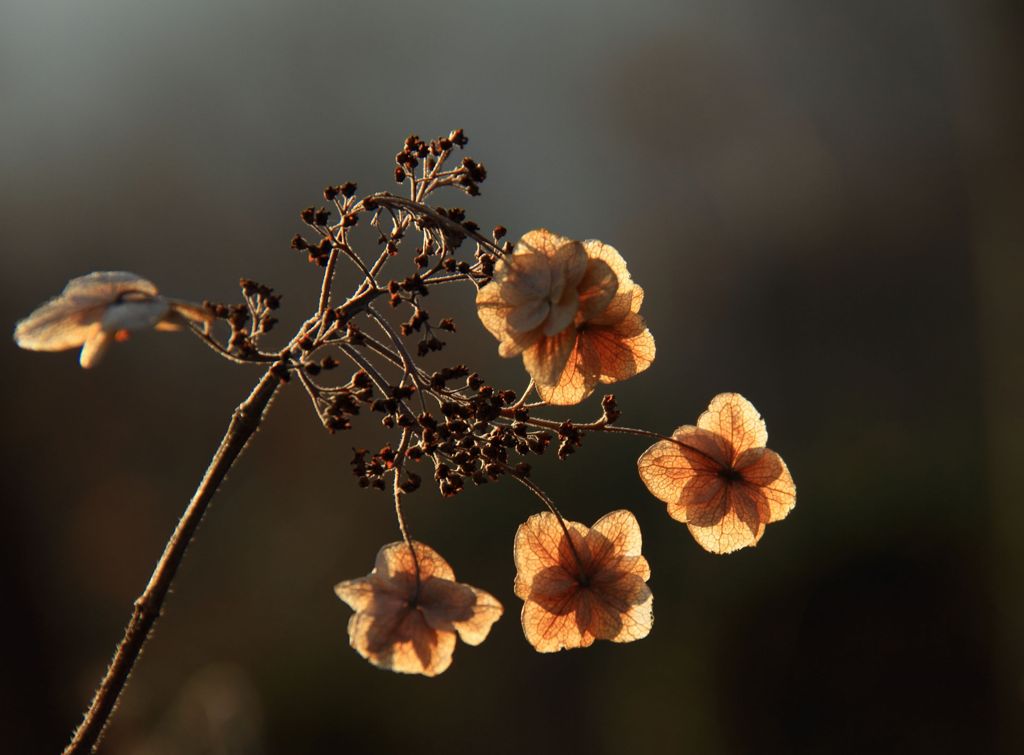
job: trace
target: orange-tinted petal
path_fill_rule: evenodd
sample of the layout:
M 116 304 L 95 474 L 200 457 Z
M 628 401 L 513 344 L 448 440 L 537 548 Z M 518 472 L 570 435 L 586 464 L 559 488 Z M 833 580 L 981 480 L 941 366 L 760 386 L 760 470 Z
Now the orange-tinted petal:
M 573 240 L 540 227 L 525 233 L 516 244 L 515 252 L 529 251 L 553 258 L 562 247 L 573 242 Z
M 738 393 L 722 393 L 713 398 L 708 408 L 698 419 L 697 426 L 718 435 L 724 444 L 728 444 L 733 460 L 748 449 L 766 447 L 768 437 L 765 424 L 760 415 L 749 401 Z
M 570 342 L 572 346 L 559 372 L 552 379 L 538 380 L 536 375 L 531 372 L 535 380 L 537 392 L 541 399 L 552 405 L 571 405 L 578 404 L 592 394 L 598 382 L 598 363 L 590 358 L 591 353 L 582 348 L 581 340 L 572 330 Z M 545 375 L 547 379 L 552 375 Z
M 395 542 L 382 547 L 378 552 L 375 563 L 375 571 L 387 579 L 404 578 L 415 574 L 416 565 L 408 545 L 403 542 Z M 419 575 L 421 582 L 433 577 L 445 580 L 455 580 L 454 572 L 445 559 L 433 549 L 426 545 L 417 541 L 413 541 L 419 568 Z
M 560 525 L 556 517 L 551 512 L 542 512 L 532 516 L 517 529 L 514 544 L 514 560 L 517 570 L 515 582 L 515 595 L 525 599 L 528 595 L 534 580 L 543 570 L 554 567 L 568 566 L 567 574 L 571 573 L 575 577 L 576 566 Z M 580 547 L 586 534 L 586 528 L 581 524 L 567 521 L 566 526 L 572 534 L 574 545 Z
M 535 600 L 526 599 L 521 614 L 521 621 L 526 639 L 539 653 L 556 652 L 563 649 L 586 647 L 593 644 L 595 637 L 587 631 L 581 631 L 577 618 L 577 593 L 571 592 L 564 597 L 561 607 L 549 599 L 543 604 Z
M 675 431 L 673 439 L 656 442 L 637 460 L 640 477 L 654 495 L 668 504 L 669 514 L 679 521 L 687 523 L 695 539 L 706 549 L 715 553 L 727 553 L 756 544 L 763 535 L 766 524 L 783 519 L 795 505 L 795 486 L 788 469 L 779 455 L 763 446 L 768 438 L 764 423 L 750 402 L 737 394 L 721 394 L 713 399 L 708 410 L 701 415 L 697 426 L 682 426 Z
M 624 260 L 615 248 L 596 240 L 582 242 L 589 258 L 596 260 L 600 260 L 609 266 L 617 280 L 616 293 L 604 311 L 588 317 L 588 321 L 603 325 L 612 325 L 620 321 L 630 312 L 637 313 L 643 300 L 643 290 L 632 281 Z
M 556 336 L 550 337 L 543 337 L 523 352 L 524 366 L 539 388 L 558 385 L 566 371 L 571 360 L 576 342 L 576 334 L 572 328 Z
M 471 586 L 455 582 L 453 570 L 438 553 L 422 543 L 414 542 L 416 562 L 408 545 L 400 542 L 384 546 L 378 553 L 373 571 L 366 577 L 342 582 L 335 587 L 336 594 L 356 611 L 348 625 L 350 644 L 366 659 L 380 667 L 403 673 L 418 673 L 431 676 L 441 673 L 450 665 L 458 633 L 468 644 L 479 644 L 488 634 L 491 626 L 501 615 L 502 607 L 492 595 Z M 415 579 L 417 561 L 420 580 Z
M 475 598 L 470 615 L 466 618 L 457 620 L 454 624 L 461 640 L 466 643 L 473 646 L 479 645 L 488 636 L 491 626 L 503 615 L 503 606 L 495 597 L 480 589 L 466 585 L 474 594 Z
M 584 323 L 603 314 L 615 296 L 618 289 L 618 278 L 614 270 L 604 261 L 600 259 L 589 259 L 586 268 L 586 272 L 579 285 L 579 310 L 581 319 Z
M 645 580 L 649 578 L 650 572 L 647 562 L 641 557 L 642 541 L 642 534 L 635 516 L 629 511 L 624 509 L 610 512 L 599 519 L 593 526 L 588 534 L 587 539 L 591 558 L 598 564 L 605 563 L 612 557 L 623 558 L 623 557 L 640 558 L 631 569 L 638 576 Z
M 617 279 L 617 288 L 625 293 L 633 284 L 625 261 L 618 251 L 610 245 L 597 240 L 587 240 L 581 243 L 588 258 L 601 261 L 607 264 Z
M 647 576 L 643 577 L 629 571 L 620 572 L 615 579 L 606 581 L 604 572 L 596 576 L 593 583 L 593 593 L 597 598 L 591 630 L 597 638 L 622 643 L 642 639 L 649 634 L 653 625 L 653 594 L 646 582 L 650 569 L 646 569 Z M 645 566 L 647 560 L 640 559 Z
M 563 243 L 548 254 L 552 271 L 552 278 L 551 295 L 553 300 L 560 300 L 565 293 L 570 291 L 575 292 L 586 271 L 588 259 L 581 242 L 565 239 Z
M 441 673 L 450 666 L 456 642 L 455 632 L 437 632 L 429 626 L 421 611 L 404 606 L 375 613 L 361 612 L 352 616 L 349 622 L 348 629 L 351 646 L 375 666 L 400 673 L 412 673 L 434 676 Z
M 499 619 L 503 611 L 501 604 L 487 592 L 462 583 L 430 578 L 421 585 L 418 603 L 429 625 L 434 629 L 440 631 L 457 632 L 464 641 L 472 645 L 478 645 L 486 638 L 493 623 Z
M 760 453 L 755 449 L 741 455 L 737 462 L 737 468 L 747 483 L 757 486 L 764 498 L 769 510 L 768 522 L 774 522 L 785 518 L 795 505 L 796 493 L 795 484 L 783 459 L 773 451 L 765 449 Z
M 515 558 L 517 567 L 516 594 L 523 599 L 522 621 L 526 638 L 540 652 L 552 652 L 564 649 L 590 646 L 596 638 L 625 643 L 646 636 L 652 624 L 652 594 L 645 583 L 650 574 L 648 563 L 640 554 L 641 538 L 638 524 L 631 513 L 623 510 L 609 513 L 589 529 L 578 523 L 566 521 L 576 552 L 570 548 L 556 517 L 547 512 L 533 516 L 519 528 L 516 537 Z
M 651 493 L 667 504 L 670 516 L 682 522 L 687 522 L 687 507 L 689 503 L 703 504 L 716 499 L 721 493 L 721 480 L 718 474 L 722 467 L 715 459 L 700 450 L 704 447 L 714 447 L 714 439 L 711 434 L 692 426 L 681 426 L 674 435 L 674 440 L 665 440 L 655 443 L 642 454 L 638 461 L 638 470 L 641 478 Z M 689 444 L 685 446 L 675 440 Z
M 717 505 L 688 506 L 689 516 L 687 524 L 692 535 L 699 544 L 710 552 L 718 554 L 730 553 L 745 547 L 756 545 L 764 533 L 768 512 L 763 500 L 756 490 L 742 484 L 732 483 L 722 486 L 724 494 Z
M 613 326 L 586 326 L 579 334 L 579 348 L 583 355 L 582 363 L 595 373 L 601 383 L 613 383 L 630 378 L 647 369 L 653 362 L 655 355 L 655 343 L 641 316 L 629 313 L 623 320 Z

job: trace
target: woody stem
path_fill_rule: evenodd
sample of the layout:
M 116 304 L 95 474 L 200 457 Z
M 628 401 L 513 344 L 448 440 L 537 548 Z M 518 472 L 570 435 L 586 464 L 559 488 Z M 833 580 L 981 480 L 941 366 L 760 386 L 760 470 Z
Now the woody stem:
M 158 618 L 180 563 L 218 487 L 259 426 L 281 382 L 278 367 L 286 362 L 279 361 L 267 370 L 248 396 L 234 411 L 225 434 L 197 488 L 166 545 L 145 589 L 136 601 L 123 637 L 118 644 L 113 658 L 95 693 L 90 705 L 63 755 L 75 755 L 94 751 L 114 710 L 127 681 Z M 363 289 L 338 308 L 337 320 L 344 324 L 383 292 L 379 289 Z M 322 316 L 330 289 L 330 271 L 325 273 L 318 313 L 307 320 L 289 345 L 278 357 L 283 361 L 293 346 L 312 328 L 322 323 Z
M 199 524 L 219 485 L 258 427 L 280 383 L 279 379 L 273 370 L 268 370 L 243 402 L 235 409 L 226 432 L 208 468 L 170 538 L 144 591 L 136 601 L 124 635 L 84 717 L 63 754 L 68 755 L 93 751 L 99 740 L 158 617 L 178 567 Z

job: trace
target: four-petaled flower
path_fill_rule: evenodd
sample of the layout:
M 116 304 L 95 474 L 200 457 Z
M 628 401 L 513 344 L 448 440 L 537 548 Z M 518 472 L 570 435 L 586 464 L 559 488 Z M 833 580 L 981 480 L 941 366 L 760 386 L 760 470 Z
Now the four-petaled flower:
M 594 240 L 575 241 L 540 228 L 522 236 L 512 255 L 502 258 L 496 266 L 491 283 L 480 289 L 477 296 L 478 315 L 485 326 L 499 341 L 499 355 L 506 357 L 521 355 L 542 399 L 554 405 L 576 404 L 588 397 L 599 383 L 613 383 L 633 376 L 649 367 L 655 357 L 655 342 L 639 313 L 644 291 L 632 282 L 623 259 L 613 247 Z
M 605 515 L 590 528 L 576 522 L 566 521 L 567 537 L 554 513 L 545 512 L 531 516 L 516 532 L 514 552 L 517 574 L 514 587 L 516 595 L 525 601 L 522 611 L 522 623 L 526 638 L 538 652 L 549 652 L 589 646 L 597 639 L 626 642 L 646 638 L 653 624 L 652 593 L 646 583 L 650 576 L 649 564 L 641 554 L 641 533 L 636 519 L 628 510 L 618 510 Z
M 503 613 L 502 605 L 490 594 L 469 585 L 456 582 L 452 568 L 435 550 L 414 540 L 415 562 L 410 546 L 403 542 L 390 543 L 379 550 L 373 570 L 368 576 L 339 583 L 335 588 L 335 593 L 355 611 L 348 624 L 349 643 L 365 658 L 376 666 L 398 672 L 435 676 L 449 668 L 456 643 L 456 634 L 467 644 L 478 645 L 486 638 L 492 625 Z
M 687 425 L 678 428 L 670 440 L 659 441 L 649 448 L 638 460 L 639 474 L 651 493 L 668 504 L 668 513 L 676 520 L 686 523 L 697 542 L 708 551 L 723 554 L 756 544 L 763 535 L 766 524 L 784 519 L 795 504 L 796 488 L 790 473 L 781 457 L 766 447 L 767 435 L 765 424 L 751 403 L 737 393 L 723 393 L 714 398 L 695 426 Z
M 124 272 L 96 272 L 71 280 L 60 294 L 38 308 L 16 325 L 15 340 L 20 347 L 36 351 L 61 351 L 81 346 L 80 363 L 84 369 L 96 365 L 113 340 L 126 340 L 131 331 L 152 328 L 159 330 L 180 330 L 188 320 L 208 324 L 212 321 L 212 315 L 205 307 L 160 296 L 154 284 L 132 273 Z

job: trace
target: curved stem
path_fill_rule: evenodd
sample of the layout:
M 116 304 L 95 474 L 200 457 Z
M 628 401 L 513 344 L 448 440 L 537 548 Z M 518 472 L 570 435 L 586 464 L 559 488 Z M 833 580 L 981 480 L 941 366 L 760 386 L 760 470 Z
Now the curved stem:
M 692 445 L 681 441 L 674 437 L 638 428 L 625 427 L 611 424 L 605 421 L 600 420 L 592 423 L 580 423 L 572 425 L 575 429 L 586 432 L 601 432 L 622 434 L 653 438 L 657 440 L 668 441 L 697 454 L 715 463 L 720 463 L 703 450 Z M 562 427 L 563 422 L 531 417 L 524 423 L 533 426 L 556 430 Z M 502 409 L 502 416 L 509 416 L 512 412 L 508 409 Z
M 364 201 L 369 202 L 376 206 L 397 207 L 430 219 L 438 226 L 444 228 L 450 232 L 469 238 L 491 249 L 500 255 L 504 253 L 503 249 L 493 242 L 477 232 L 467 229 L 463 225 L 440 214 L 433 208 L 421 203 L 384 192 L 369 195 Z
M 279 356 L 261 353 L 250 357 L 242 357 L 232 353 L 218 342 L 205 331 L 190 323 L 188 327 L 190 331 L 196 335 L 203 343 L 224 358 L 238 364 L 248 364 L 273 362 L 277 361 Z
M 177 569 L 202 518 L 219 485 L 258 427 L 280 383 L 278 377 L 268 370 L 247 397 L 234 411 L 227 430 L 208 468 L 170 538 L 145 589 L 134 604 L 133 612 L 125 633 L 82 721 L 65 751 L 65 755 L 90 752 L 96 747 L 154 624 L 159 615 Z
M 587 577 L 585 567 L 573 541 L 563 516 L 546 493 L 525 476 L 520 475 L 512 468 L 507 465 L 502 465 L 507 473 L 526 487 L 539 498 L 556 518 L 565 536 L 567 543 L 577 565 L 581 582 L 587 582 Z
M 415 588 L 412 603 L 415 604 L 419 599 L 421 584 L 421 572 L 419 560 L 414 544 L 409 534 L 401 504 L 402 489 L 400 479 L 404 464 L 405 455 L 408 448 L 411 434 L 407 427 L 402 434 L 399 448 L 396 454 L 393 485 L 393 491 L 395 511 L 402 538 L 409 550 L 413 561 L 415 576 Z

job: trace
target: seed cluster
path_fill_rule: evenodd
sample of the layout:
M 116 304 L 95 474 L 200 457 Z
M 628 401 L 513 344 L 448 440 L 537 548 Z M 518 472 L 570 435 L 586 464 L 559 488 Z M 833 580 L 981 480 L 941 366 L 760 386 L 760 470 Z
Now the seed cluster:
M 544 454 L 550 445 L 561 460 L 579 448 L 586 431 L 614 421 L 619 416 L 612 397 L 606 397 L 602 419 L 587 425 L 532 417 L 525 395 L 492 386 L 463 363 L 427 370 L 418 360 L 447 346 L 441 335 L 458 331 L 452 317 L 433 318 L 426 304 L 433 287 L 451 284 L 486 285 L 499 258 L 512 252 L 505 227 L 497 225 L 487 237 L 460 206 L 430 206 L 425 200 L 440 189 L 453 188 L 473 197 L 487 176 L 485 167 L 468 156 L 453 161 L 453 154 L 469 142 L 461 129 L 428 142 L 411 135 L 396 156 L 395 179 L 409 185 L 410 199 L 383 192 L 360 197 L 355 183 L 347 182 L 324 188 L 325 206 L 310 206 L 298 213 L 308 232 L 294 235 L 290 247 L 303 253 L 309 263 L 326 269 L 322 308 L 305 325 L 290 347 L 280 352 L 261 349 L 260 339 L 272 329 L 280 299 L 269 287 L 242 279 L 243 305 L 207 305 L 232 331 L 219 348 L 240 361 L 271 361 L 280 380 L 295 378 L 303 385 L 324 428 L 333 433 L 351 429 L 357 415 L 379 415 L 379 422 L 400 434 L 400 439 L 374 452 L 355 447 L 350 466 L 361 487 L 386 490 L 390 474 L 401 493 L 413 493 L 429 477 L 445 497 L 457 496 L 469 482 L 480 486 L 508 474 L 524 479 L 531 473 L 527 457 Z M 361 279 L 354 292 L 340 305 L 329 304 L 335 266 L 347 260 L 357 269 Z M 377 232 L 375 253 L 357 250 L 349 232 L 364 220 Z M 354 366 L 345 382 L 329 379 L 346 361 Z M 404 258 L 413 269 L 397 275 L 385 273 Z M 430 464 L 431 472 L 411 470 L 413 464 Z M 377 299 L 390 305 L 378 310 Z

